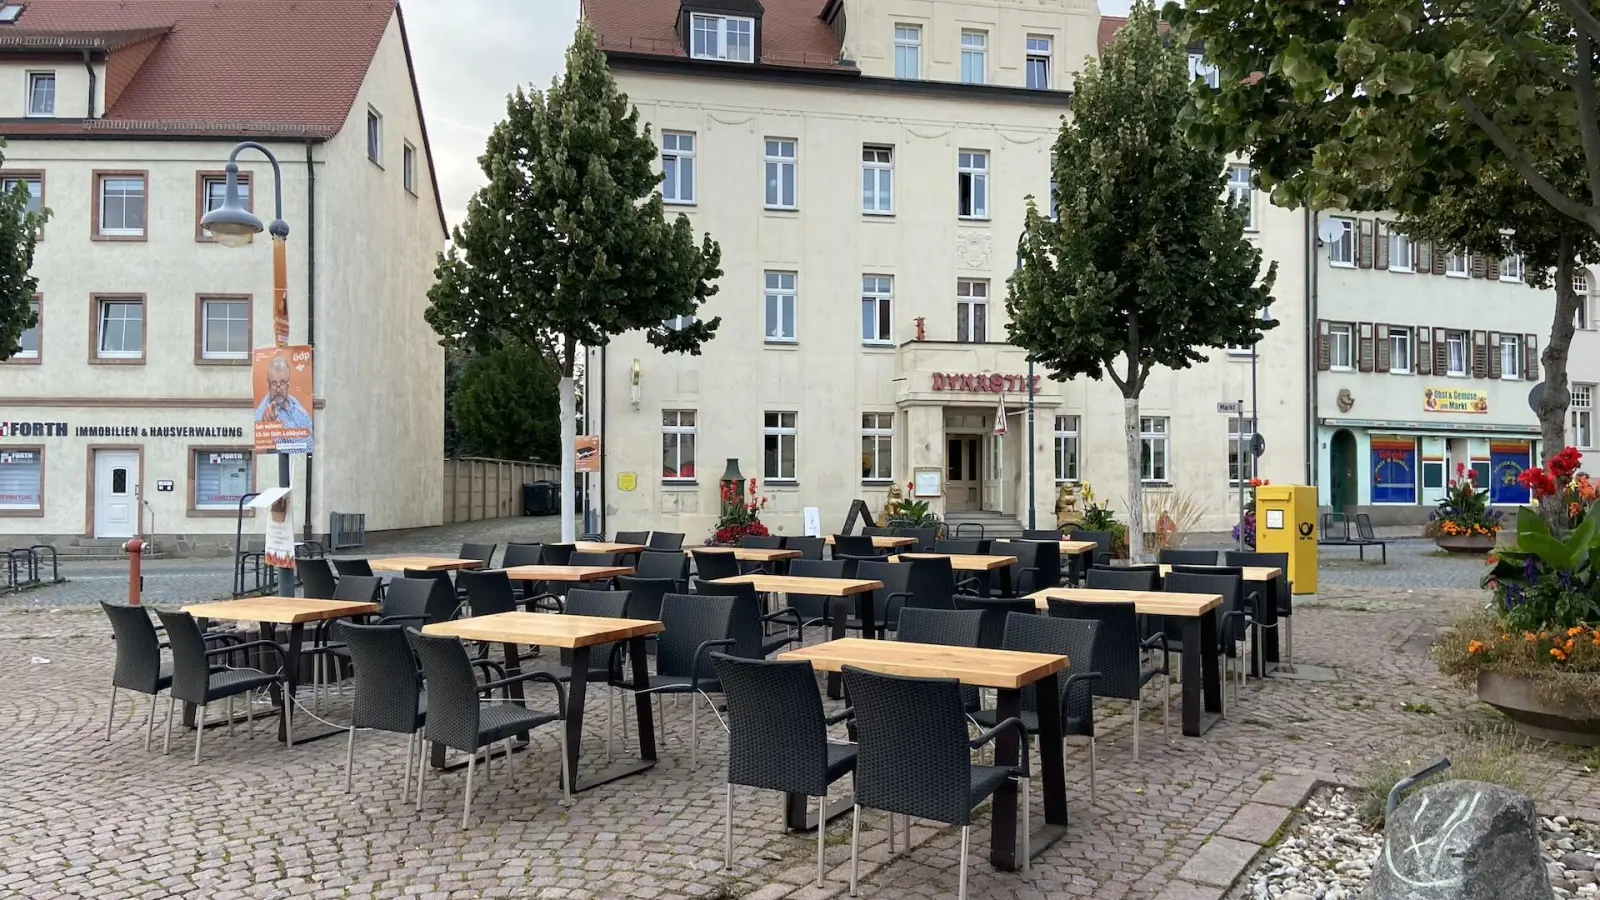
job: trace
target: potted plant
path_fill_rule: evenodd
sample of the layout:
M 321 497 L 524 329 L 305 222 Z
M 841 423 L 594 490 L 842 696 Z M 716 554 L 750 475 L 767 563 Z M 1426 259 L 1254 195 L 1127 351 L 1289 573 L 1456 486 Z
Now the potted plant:
M 885 526 L 893 528 L 933 528 L 938 538 L 947 537 L 947 527 L 940 517 L 932 511 L 930 500 L 911 499 L 900 501 L 891 512 L 886 503 L 885 510 Z M 906 488 L 914 492 L 914 483 L 908 483 Z
M 760 520 L 760 511 L 767 506 L 767 498 L 758 496 L 757 480 L 753 478 L 749 482 L 748 497 L 740 492 L 737 482 L 723 482 L 721 490 L 721 510 L 711 539 L 708 543 L 714 546 L 737 546 L 745 535 L 767 536 L 770 532 Z
M 1088 481 L 1082 484 L 1082 496 L 1085 504 L 1081 526 L 1073 530 L 1109 532 L 1112 536 L 1111 554 L 1114 559 L 1125 559 L 1129 557 L 1127 526 L 1117 520 L 1108 500 L 1098 505 L 1095 501 L 1095 493 Z
M 1440 548 L 1452 553 L 1486 553 L 1494 548 L 1500 527 L 1501 512 L 1489 508 L 1487 490 L 1478 488 L 1476 481 L 1476 472 L 1465 465 L 1457 463 L 1457 477 L 1449 482 L 1446 496 L 1432 513 L 1424 530 L 1425 535 L 1433 538 Z

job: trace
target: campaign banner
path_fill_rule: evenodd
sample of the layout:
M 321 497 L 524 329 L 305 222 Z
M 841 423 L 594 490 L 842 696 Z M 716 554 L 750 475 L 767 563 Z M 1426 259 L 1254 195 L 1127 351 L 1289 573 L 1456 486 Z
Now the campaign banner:
M 254 407 L 254 445 L 257 452 L 308 454 L 313 451 L 313 351 L 310 346 L 293 346 L 258 348 L 253 351 L 252 368 Z

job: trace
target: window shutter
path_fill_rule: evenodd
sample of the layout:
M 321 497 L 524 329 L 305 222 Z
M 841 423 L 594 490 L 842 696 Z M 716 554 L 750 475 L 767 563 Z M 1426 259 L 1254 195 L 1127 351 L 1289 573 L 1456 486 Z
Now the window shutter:
M 1330 370 L 1331 364 L 1330 330 L 1328 320 L 1318 320 L 1317 357 L 1317 367 L 1320 372 Z
M 1367 322 L 1362 322 L 1357 324 L 1358 336 L 1358 352 L 1357 367 L 1360 372 L 1372 372 L 1374 368 L 1374 356 L 1373 323 Z
M 1538 334 L 1525 334 L 1524 339 L 1525 363 L 1524 368 L 1525 381 L 1537 381 L 1541 380 L 1539 369 Z
M 1446 274 L 1446 267 L 1448 252 L 1443 246 L 1437 248 L 1433 255 L 1432 268 L 1432 274 L 1441 276 Z
M 1470 261 L 1470 267 L 1471 277 L 1480 279 L 1485 277 L 1486 273 L 1486 266 L 1485 261 L 1481 254 L 1472 254 Z
M 1443 375 L 1449 373 L 1448 347 L 1446 329 L 1436 327 L 1434 330 L 1436 339 L 1434 343 L 1434 368 L 1436 373 Z
M 1392 227 L 1383 220 L 1375 220 L 1375 260 L 1374 267 L 1379 270 L 1388 270 L 1390 262 L 1389 257 L 1390 256 L 1389 237 Z
M 1415 329 L 1416 336 L 1415 359 L 1413 370 L 1420 375 L 1428 375 L 1433 373 L 1433 351 L 1431 337 L 1431 330 L 1427 327 L 1423 326 Z
M 1499 350 L 1502 336 L 1496 331 L 1489 331 L 1488 336 L 1488 378 L 1497 379 L 1503 375 L 1503 362 Z
M 1421 241 L 1418 245 L 1418 263 L 1416 267 L 1416 271 L 1421 274 L 1431 274 L 1433 270 L 1433 251 L 1431 241 Z
M 1486 333 L 1481 330 L 1471 331 L 1473 344 L 1472 357 L 1472 366 L 1471 370 L 1474 377 L 1487 378 L 1489 369 Z
M 1498 280 L 1500 276 L 1500 260 L 1497 256 L 1485 260 L 1485 278 L 1491 280 Z
M 1374 222 L 1370 219 L 1359 219 L 1358 224 L 1359 239 L 1358 244 L 1358 264 L 1360 268 L 1373 268 L 1374 240 Z
M 1385 324 L 1376 324 L 1376 354 L 1375 371 L 1382 373 L 1389 372 L 1391 367 L 1391 351 L 1389 339 L 1389 326 Z

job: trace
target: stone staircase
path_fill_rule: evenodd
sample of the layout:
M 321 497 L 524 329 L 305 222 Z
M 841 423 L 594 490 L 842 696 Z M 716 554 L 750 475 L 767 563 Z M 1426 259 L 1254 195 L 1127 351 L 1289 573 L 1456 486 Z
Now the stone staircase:
M 1022 524 L 1015 518 L 999 512 L 987 511 L 967 511 L 948 513 L 944 518 L 952 537 L 956 536 L 959 527 L 965 523 L 969 526 L 961 530 L 960 536 L 964 538 L 979 538 L 978 529 L 970 526 L 977 525 L 982 527 L 981 537 L 992 540 L 997 539 L 1019 538 L 1024 530 Z

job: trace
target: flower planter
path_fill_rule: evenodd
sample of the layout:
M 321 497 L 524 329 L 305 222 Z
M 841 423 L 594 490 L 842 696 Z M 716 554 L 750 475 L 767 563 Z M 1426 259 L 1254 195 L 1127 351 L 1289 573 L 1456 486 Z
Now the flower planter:
M 1435 540 L 1436 545 L 1450 553 L 1483 555 L 1496 547 L 1496 535 L 1439 535 Z
M 1534 681 L 1526 677 L 1492 672 L 1479 672 L 1477 687 L 1479 699 L 1511 717 L 1520 732 L 1532 738 L 1584 746 L 1600 746 L 1600 710 L 1579 703 L 1547 704 L 1537 696 Z

